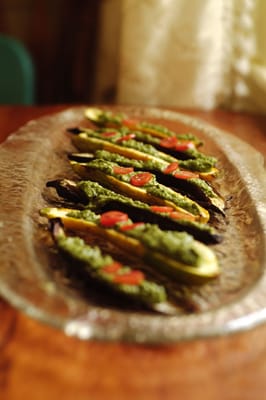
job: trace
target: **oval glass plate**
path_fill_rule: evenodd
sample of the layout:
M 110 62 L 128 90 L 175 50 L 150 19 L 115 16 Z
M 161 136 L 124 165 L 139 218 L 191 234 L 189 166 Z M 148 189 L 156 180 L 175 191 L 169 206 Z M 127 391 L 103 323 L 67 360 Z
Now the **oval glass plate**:
M 83 113 L 86 107 L 74 107 L 60 113 L 30 122 L 8 138 L 0 149 L 1 202 L 0 219 L 0 249 L 1 253 L 0 276 L 0 294 L 13 305 L 31 316 L 61 329 L 67 334 L 84 339 L 121 340 L 151 343 L 168 343 L 188 339 L 221 335 L 250 328 L 266 320 L 266 300 L 265 249 L 266 215 L 265 177 L 262 156 L 247 144 L 227 133 L 184 114 L 155 108 L 115 107 L 110 109 L 127 113 L 131 117 L 136 117 L 162 124 L 176 131 L 192 131 L 204 140 L 204 152 L 218 157 L 218 167 L 223 172 L 215 184 L 228 202 L 227 214 L 223 229 L 224 241 L 214 247 L 222 269 L 221 276 L 213 282 L 194 288 L 179 287 L 180 303 L 186 303 L 175 316 L 167 316 L 123 306 L 93 294 L 93 287 L 87 288 L 67 274 L 60 264 L 60 260 L 53 258 L 49 248 L 45 226 L 39 215 L 39 209 L 47 204 L 47 194 L 44 189 L 47 181 L 70 173 L 66 157 L 67 152 L 73 150 L 65 129 L 84 123 Z

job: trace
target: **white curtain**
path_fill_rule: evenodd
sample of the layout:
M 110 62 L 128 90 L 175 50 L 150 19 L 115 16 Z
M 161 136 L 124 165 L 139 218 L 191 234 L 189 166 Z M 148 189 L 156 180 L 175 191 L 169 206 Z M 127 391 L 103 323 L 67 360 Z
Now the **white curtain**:
M 96 98 L 102 102 L 107 94 L 113 94 L 116 103 L 188 107 L 196 107 L 202 109 L 211 109 L 221 106 L 237 109 L 266 112 L 266 0 L 108 0 L 102 3 L 100 43 Z

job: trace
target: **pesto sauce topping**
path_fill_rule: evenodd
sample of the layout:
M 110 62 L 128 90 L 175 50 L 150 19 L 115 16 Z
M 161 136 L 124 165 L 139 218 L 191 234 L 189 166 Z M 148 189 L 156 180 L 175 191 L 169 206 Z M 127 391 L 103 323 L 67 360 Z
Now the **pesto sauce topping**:
M 57 239 L 57 243 L 60 249 L 64 251 L 80 262 L 87 263 L 89 262 L 93 269 L 97 269 L 101 268 L 105 265 L 111 264 L 113 260 L 111 256 L 107 255 L 103 255 L 98 247 L 91 247 L 85 244 L 84 240 L 78 237 L 66 237 L 64 236 Z
M 178 160 L 178 161 L 180 168 L 181 168 L 192 171 L 205 172 L 209 172 L 216 163 L 212 160 L 210 160 L 200 157 L 202 158 L 183 160 Z
M 200 213 L 199 207 L 198 204 L 187 197 L 180 194 L 179 193 L 172 190 L 165 186 L 158 183 L 155 184 L 157 185 L 149 186 L 144 186 L 147 191 L 147 192 L 153 195 L 164 199 L 170 201 L 176 205 L 177 206 L 186 210 L 194 215 L 199 215 Z
M 151 129 L 165 134 L 169 136 L 176 136 L 176 134 L 175 133 L 171 131 L 167 128 L 163 126 L 158 124 L 154 124 L 147 122 L 143 121 L 138 123 L 138 126 L 145 128 Z
M 182 134 L 177 134 L 177 138 L 181 140 L 191 141 L 197 145 L 198 146 L 202 144 L 204 143 L 199 139 L 199 138 L 194 135 L 190 133 L 184 133 Z
M 150 144 L 144 143 L 134 140 L 130 139 L 132 140 L 123 141 L 119 144 L 124 147 L 128 147 L 139 151 L 162 159 L 166 161 L 171 162 L 175 161 L 175 158 L 165 153 L 158 151 L 155 147 Z
M 143 160 L 132 159 L 116 153 L 112 153 L 108 151 L 104 150 L 97 150 L 95 153 L 96 158 L 102 159 L 114 162 L 120 164 L 118 165 L 127 166 L 131 166 L 138 169 L 138 168 L 152 170 L 152 169 L 160 171 L 166 167 L 167 167 L 168 163 L 165 161 L 157 159 Z
M 192 178 L 191 177 L 190 182 L 192 182 L 201 189 L 208 198 L 212 198 L 217 197 L 216 193 L 215 193 L 210 185 L 205 181 L 199 178 Z
M 192 159 L 203 160 L 207 161 L 213 165 L 211 166 L 215 166 L 217 162 L 217 159 L 215 157 L 209 156 L 206 155 L 202 153 L 195 149 L 189 149 L 184 152 L 192 158 Z
M 201 140 L 194 135 L 190 133 L 177 134 L 160 125 L 155 125 L 143 122 L 138 125 L 141 127 L 149 129 L 165 134 L 165 137 L 169 137 L 173 136 L 180 140 L 190 141 L 194 143 L 197 147 L 198 146 L 203 143 L 202 142 Z M 151 135 L 153 134 L 139 132 L 135 132 L 138 140 L 142 140 L 145 142 L 156 144 L 160 144 L 161 138 Z
M 153 144 L 159 144 L 161 139 L 157 137 L 150 135 L 152 134 L 136 131 L 133 132 L 135 133 L 137 140 L 138 140 L 142 141 L 146 143 Z
M 73 210 L 67 213 L 67 216 L 70 217 L 78 219 L 82 219 L 93 223 L 98 224 L 100 220 L 100 216 L 95 214 L 94 212 L 88 209 L 84 210 Z
M 107 203 L 112 200 L 116 200 L 117 201 L 134 207 L 143 209 L 150 210 L 150 206 L 147 204 L 142 202 L 112 191 L 103 187 L 96 182 L 86 181 L 79 181 L 78 185 L 84 192 L 88 197 L 88 199 L 92 200 L 89 206 L 93 205 L 93 203 L 96 203 L 94 207 L 95 209 L 97 206 L 103 205 Z
M 99 125 L 104 125 L 107 123 L 112 123 L 119 126 L 122 122 L 125 117 L 125 115 L 121 113 L 115 114 L 114 114 L 111 112 L 107 111 L 103 111 L 103 112 L 98 114 L 97 116 L 97 120 L 95 120 L 93 121 Z
M 199 259 L 199 255 L 194 251 L 193 246 L 194 240 L 192 236 L 184 232 L 170 231 L 163 231 L 156 225 L 149 224 L 145 224 L 133 229 L 127 231 L 127 235 L 138 239 L 147 246 L 150 250 L 154 250 L 167 255 L 172 258 L 178 259 L 180 261 L 188 265 L 194 266 L 196 267 Z

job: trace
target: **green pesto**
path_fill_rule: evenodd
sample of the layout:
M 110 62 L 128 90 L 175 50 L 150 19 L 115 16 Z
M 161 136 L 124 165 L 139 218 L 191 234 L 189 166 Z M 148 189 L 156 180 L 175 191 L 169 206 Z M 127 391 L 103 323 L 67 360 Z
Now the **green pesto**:
M 178 160 L 178 163 L 180 168 L 192 171 L 203 172 L 209 172 L 215 165 L 216 163 L 217 162 L 212 159 L 210 160 L 206 158 L 204 158 L 200 157 L 202 158 L 192 159 L 182 160 Z
M 138 127 L 143 128 L 151 129 L 155 131 L 160 132 L 168 136 L 175 136 L 176 134 L 172 131 L 171 131 L 167 128 L 164 126 L 158 124 L 154 124 L 147 122 L 143 121 L 138 123 Z
M 212 166 L 215 166 L 217 162 L 217 159 L 215 157 L 209 156 L 206 155 L 202 153 L 195 149 L 187 149 L 185 153 L 193 159 L 202 160 L 208 161 L 208 162 L 212 164 Z
M 163 126 L 146 122 L 139 122 L 137 126 L 140 130 L 141 128 L 146 129 L 150 129 L 157 132 L 162 133 L 166 136 L 175 136 L 179 139 L 182 140 L 186 140 L 194 142 L 197 146 L 203 143 L 202 142 L 202 141 L 194 135 L 190 133 L 186 133 L 178 134 L 174 132 Z
M 120 126 L 122 122 L 125 117 L 123 113 L 113 114 L 112 112 L 106 111 L 104 111 L 98 114 L 97 115 L 97 119 L 93 119 L 93 123 L 94 122 L 98 125 L 103 126 L 107 123 L 111 123 Z
M 163 138 L 154 136 L 150 133 L 143 132 L 137 131 L 133 131 L 136 136 L 137 140 L 138 140 L 154 145 L 160 145 L 160 143 Z M 166 137 L 172 136 L 176 136 L 178 140 L 182 140 L 189 141 L 193 142 L 196 146 L 198 146 L 203 143 L 197 138 L 193 135 L 188 133 L 187 134 L 183 134 L 175 135 L 173 132 L 171 135 L 167 133 Z M 164 133 L 168 132 L 163 132 L 160 130 L 156 129 L 156 131 Z
M 172 162 L 176 160 L 175 158 L 167 154 L 157 150 L 155 147 L 150 144 L 144 143 L 131 139 L 132 140 L 123 141 L 119 143 L 121 146 L 131 148 L 137 150 L 146 154 L 152 155 L 152 156 L 160 158 L 168 162 Z
M 137 227 L 137 228 L 126 231 L 127 235 L 135 238 L 140 240 L 143 244 L 151 250 L 160 252 L 172 258 L 177 259 L 187 265 L 195 266 L 196 268 L 199 258 L 198 254 L 194 251 L 193 246 L 194 240 L 192 236 L 184 232 L 170 231 L 162 231 L 157 225 L 147 224 L 143 225 Z
M 152 170 L 152 169 L 156 170 L 161 171 L 168 166 L 168 162 L 167 162 L 163 160 L 153 158 L 148 160 L 140 160 L 128 158 L 122 155 L 104 150 L 97 150 L 95 153 L 96 158 L 107 160 L 118 163 L 120 165 L 129 167 L 130 166 L 137 169 L 143 169 Z
M 85 269 L 91 277 L 110 287 L 111 289 L 142 302 L 149 304 L 153 304 L 166 301 L 166 292 L 163 286 L 159 285 L 154 282 L 145 279 L 138 285 L 120 284 L 113 282 L 112 274 L 105 273 L 102 269 L 104 266 L 112 264 L 115 260 L 109 255 L 103 255 L 101 251 L 98 247 L 92 247 L 88 245 L 79 237 L 70 237 L 60 236 L 57 240 L 57 244 L 60 250 L 67 254 L 72 258 L 83 264 Z M 127 273 L 133 270 L 127 266 L 123 266 L 119 271 L 119 274 Z
M 143 141 L 143 142 L 151 144 L 159 144 L 161 139 L 155 136 L 152 136 L 151 134 L 138 131 L 134 131 L 134 133 L 136 136 L 137 140 Z
M 113 136 L 108 137 L 104 137 L 101 133 L 106 131 L 110 132 L 111 130 L 93 130 L 83 129 L 85 130 L 81 132 L 84 133 L 85 133 L 89 136 L 87 137 L 92 137 L 104 140 L 105 141 L 116 143 L 117 139 L 121 138 L 123 135 L 124 134 L 115 129 L 111 129 L 113 130 L 111 131 L 117 133 Z
M 177 134 L 177 138 L 181 140 L 192 141 L 197 146 L 201 145 L 204 143 L 201 140 L 194 135 L 190 133 L 184 133 L 182 134 Z
M 167 187 L 161 184 L 156 181 L 156 177 L 152 173 L 152 179 L 145 185 L 143 187 L 146 191 L 148 193 L 152 195 L 172 202 L 177 206 L 186 210 L 191 213 L 195 215 L 200 215 L 200 210 L 198 204 L 187 197 L 182 195 Z M 137 172 L 132 172 L 128 174 L 121 175 L 113 173 L 113 168 L 118 165 L 118 164 L 105 160 L 100 159 L 96 159 L 87 164 L 89 168 L 94 168 L 103 172 L 107 174 L 115 177 L 121 181 L 129 184 L 131 179 Z
M 108 175 L 114 175 L 113 170 L 114 166 L 118 165 L 114 163 L 107 160 L 97 159 L 93 159 L 93 160 L 86 164 L 90 168 L 91 168 L 102 171 L 103 172 Z
M 199 178 L 191 178 L 190 181 L 200 188 L 202 191 L 208 198 L 213 198 L 218 196 L 216 194 L 210 185 L 205 181 Z
M 66 216 L 78 219 L 83 219 L 90 222 L 97 224 L 98 224 L 100 220 L 100 216 L 96 215 L 92 210 L 87 209 L 85 210 L 72 210 L 66 214 L 68 215 Z
M 87 263 L 89 262 L 91 268 L 96 270 L 103 267 L 105 265 L 111 264 L 113 261 L 111 256 L 107 255 L 102 255 L 101 250 L 97 247 L 91 247 L 85 244 L 84 240 L 78 237 L 72 237 L 60 236 L 57 240 L 57 244 L 61 250 L 69 254 L 79 262 Z
M 187 197 L 182 195 L 167 187 L 158 183 L 154 184 L 156 185 L 144 186 L 147 191 L 147 192 L 153 195 L 164 199 L 169 201 L 173 203 L 177 206 L 186 210 L 192 214 L 195 215 L 199 215 L 200 213 L 199 207 L 197 203 L 191 200 Z
M 136 208 L 150 210 L 150 206 L 149 205 L 138 200 L 135 200 L 131 198 L 115 192 L 109 189 L 103 187 L 96 182 L 86 181 L 81 181 L 77 183 L 77 187 L 81 188 L 88 197 L 88 201 L 90 200 L 92 201 L 88 204 L 95 207 L 92 208 L 97 208 L 97 205 L 102 206 L 112 200 L 115 200 L 124 204 L 126 204 Z

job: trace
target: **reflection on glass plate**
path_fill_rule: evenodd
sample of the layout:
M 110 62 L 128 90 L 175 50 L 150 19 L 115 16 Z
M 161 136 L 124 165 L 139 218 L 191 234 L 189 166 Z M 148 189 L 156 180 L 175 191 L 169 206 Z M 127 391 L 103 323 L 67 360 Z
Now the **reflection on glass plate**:
M 0 294 L 12 304 L 33 317 L 60 328 L 68 334 L 84 339 L 122 340 L 139 342 L 166 343 L 187 339 L 220 335 L 250 328 L 266 320 L 266 295 L 265 254 L 266 211 L 265 178 L 262 156 L 247 144 L 227 133 L 205 123 L 180 113 L 155 108 L 113 107 L 117 111 L 122 111 L 132 116 L 162 124 L 176 131 L 192 131 L 204 139 L 204 151 L 218 157 L 221 174 L 215 184 L 227 200 L 227 213 L 223 228 L 224 241 L 214 248 L 222 268 L 222 275 L 213 282 L 197 287 L 189 288 L 182 286 L 178 288 L 182 305 L 177 315 L 165 316 L 119 304 L 98 295 L 92 287 L 87 287 L 69 275 L 50 251 L 45 226 L 39 215 L 39 209 L 48 204 L 44 184 L 49 180 L 65 176 L 69 173 L 66 161 L 67 151 L 73 150 L 65 129 L 83 123 L 84 107 L 74 107 L 60 113 L 30 122 L 10 137 L 0 148 L 1 205 L 0 216 L 0 248 L 1 254 L 0 277 Z

